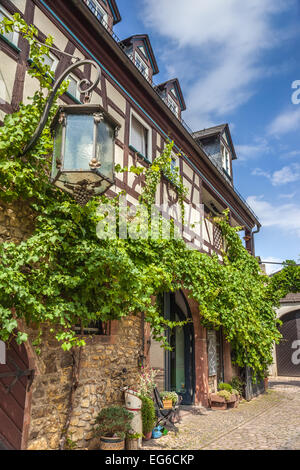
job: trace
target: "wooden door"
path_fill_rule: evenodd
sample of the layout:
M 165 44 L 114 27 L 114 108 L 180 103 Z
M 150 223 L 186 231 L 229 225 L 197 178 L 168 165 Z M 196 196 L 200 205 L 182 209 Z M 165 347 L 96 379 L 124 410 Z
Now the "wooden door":
M 32 375 L 32 371 L 29 371 L 29 366 L 27 354 L 24 345 L 18 345 L 13 339 L 6 347 L 6 353 L 5 364 L 0 364 L 0 449 L 21 449 L 24 417 L 24 412 L 26 396 L 28 384 L 28 380 Z
M 281 319 L 283 322 L 279 329 L 283 337 L 278 345 L 276 345 L 277 371 L 278 375 L 281 376 L 300 377 L 300 311 L 295 311 L 284 315 Z

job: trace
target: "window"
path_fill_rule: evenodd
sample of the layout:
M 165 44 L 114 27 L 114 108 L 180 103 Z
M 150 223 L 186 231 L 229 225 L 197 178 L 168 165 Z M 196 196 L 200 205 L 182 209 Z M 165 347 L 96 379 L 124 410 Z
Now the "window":
M 226 174 L 231 175 L 230 164 L 230 154 L 228 150 L 227 150 L 225 146 L 222 146 L 222 161 L 223 169 L 228 173 Z
M 78 88 L 79 81 L 80 80 L 72 75 L 70 75 L 66 78 L 69 82 L 69 86 L 67 91 L 70 95 L 78 100 L 80 100 L 80 92 Z
M 175 96 L 173 97 L 177 98 L 177 95 L 174 87 L 173 86 L 170 90 L 170 92 Z
M 134 113 L 132 113 L 131 117 L 130 140 L 130 145 L 139 153 L 144 157 L 151 161 L 151 155 L 150 151 L 151 145 L 150 140 L 151 142 L 151 129 L 143 122 L 141 118 Z
M 44 56 L 43 54 L 44 64 L 49 66 L 51 71 L 55 72 L 58 62 L 58 58 L 51 53 L 49 51 L 49 56 L 45 54 Z
M 172 112 L 178 117 L 179 113 L 179 108 L 178 106 L 172 97 L 168 94 L 168 105 Z
M 144 61 L 137 52 L 136 54 L 135 52 L 135 64 L 136 66 L 144 76 L 144 77 L 148 79 L 149 75 L 149 69 L 145 62 Z
M 103 9 L 97 1 L 98 0 L 85 0 L 85 2 L 89 8 L 100 22 L 105 26 L 107 26 L 108 22 L 108 16 L 107 12 Z
M 90 323 L 87 327 L 83 327 L 82 325 L 76 325 L 74 329 L 75 329 L 76 333 L 80 335 L 109 335 L 109 322 L 95 321 Z
M 16 32 L 12 32 L 8 33 L 4 33 L 3 36 L 5 39 L 16 46 L 17 47 L 19 34 Z M 1 22 L 4 18 L 8 18 L 11 19 L 11 15 L 0 5 L 0 20 Z
M 171 156 L 171 169 L 172 173 L 176 174 L 176 170 L 179 166 L 178 161 L 178 156 L 174 153 L 172 151 Z

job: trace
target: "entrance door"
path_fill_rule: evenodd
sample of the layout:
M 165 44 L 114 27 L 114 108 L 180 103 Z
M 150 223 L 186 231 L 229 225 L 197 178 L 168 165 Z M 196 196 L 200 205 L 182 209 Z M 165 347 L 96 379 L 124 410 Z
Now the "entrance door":
M 300 311 L 290 312 L 283 316 L 281 319 L 283 323 L 279 329 L 283 337 L 278 345 L 276 345 L 277 371 L 278 375 L 283 376 L 300 377 Z
M 182 327 L 177 327 L 167 334 L 172 350 L 165 353 L 165 382 L 166 390 L 176 391 L 182 398 L 182 404 L 192 404 L 194 400 L 194 393 L 195 389 L 194 380 L 194 335 L 192 322 Z M 174 294 L 166 294 L 164 305 L 166 318 L 172 321 L 184 321 L 191 317 L 190 311 L 184 295 L 179 291 Z
M 19 346 L 15 341 L 11 341 L 6 347 L 6 352 L 5 363 L 0 365 L 0 449 L 15 450 L 21 449 L 22 443 L 22 438 L 26 393 L 28 378 L 30 374 L 27 354 L 24 345 Z

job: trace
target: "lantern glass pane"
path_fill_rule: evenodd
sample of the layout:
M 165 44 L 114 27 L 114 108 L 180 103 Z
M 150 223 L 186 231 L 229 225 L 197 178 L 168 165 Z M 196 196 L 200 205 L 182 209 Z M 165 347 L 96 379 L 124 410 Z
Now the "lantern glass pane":
M 63 166 L 65 172 L 66 170 L 73 171 L 79 171 L 90 170 L 89 163 L 93 157 L 93 144 L 94 120 L 92 115 L 68 115 L 67 120 L 66 139 L 64 161 Z
M 98 124 L 97 144 L 96 147 L 96 156 L 97 160 L 101 162 L 100 172 L 105 176 L 113 180 L 114 160 L 114 132 L 112 127 L 106 122 L 103 121 Z
M 61 162 L 62 148 L 62 133 L 63 127 L 60 125 L 58 125 L 55 130 L 54 144 L 53 151 L 52 169 L 52 173 L 51 175 L 53 180 L 55 178 L 58 172 L 57 165 L 58 161 Z

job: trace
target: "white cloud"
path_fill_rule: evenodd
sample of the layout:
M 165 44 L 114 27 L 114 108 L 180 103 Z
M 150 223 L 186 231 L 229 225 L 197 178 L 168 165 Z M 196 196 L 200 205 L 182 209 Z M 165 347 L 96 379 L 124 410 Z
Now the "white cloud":
M 293 199 L 296 195 L 298 193 L 294 192 L 292 193 L 278 194 L 278 198 L 283 199 Z
M 300 165 L 296 163 L 294 163 L 289 166 L 285 166 L 280 170 L 274 172 L 271 178 L 271 181 L 274 186 L 276 186 L 288 183 L 294 182 L 300 180 Z
M 271 148 L 268 143 L 266 139 L 258 138 L 256 138 L 254 142 L 252 144 L 244 145 L 235 145 L 235 149 L 238 157 L 238 161 L 247 161 L 262 157 L 271 152 Z
M 294 163 L 288 166 L 285 166 L 279 170 L 277 170 L 272 173 L 269 171 L 262 170 L 261 168 L 255 168 L 251 174 L 255 176 L 262 176 L 268 178 L 271 182 L 273 186 L 277 186 L 282 185 L 300 180 L 300 164 Z M 285 196 L 288 197 L 290 196 Z
M 267 227 L 272 227 L 280 229 L 291 234 L 293 234 L 300 238 L 300 206 L 292 203 L 286 204 L 273 204 L 263 199 L 265 196 L 251 196 L 247 198 L 247 202 L 261 220 L 262 226 Z
M 293 106 L 295 108 L 284 111 L 277 116 L 271 123 L 268 127 L 268 133 L 273 135 L 278 136 L 291 132 L 295 131 L 300 130 L 300 106 Z
M 145 22 L 160 34 L 170 39 L 163 48 L 163 61 L 173 65 L 172 70 L 186 86 L 184 92 L 187 104 L 188 118 L 194 128 L 203 127 L 236 108 L 249 99 L 254 93 L 253 82 L 269 72 L 261 60 L 262 52 L 279 44 L 286 38 L 286 31 L 282 35 L 278 27 L 273 25 L 273 17 L 295 4 L 295 0 L 252 0 L 246 3 L 239 0 L 212 0 L 208 1 L 190 0 L 186 2 L 179 0 L 162 0 L 158 3 L 151 0 L 144 0 L 143 18 Z

